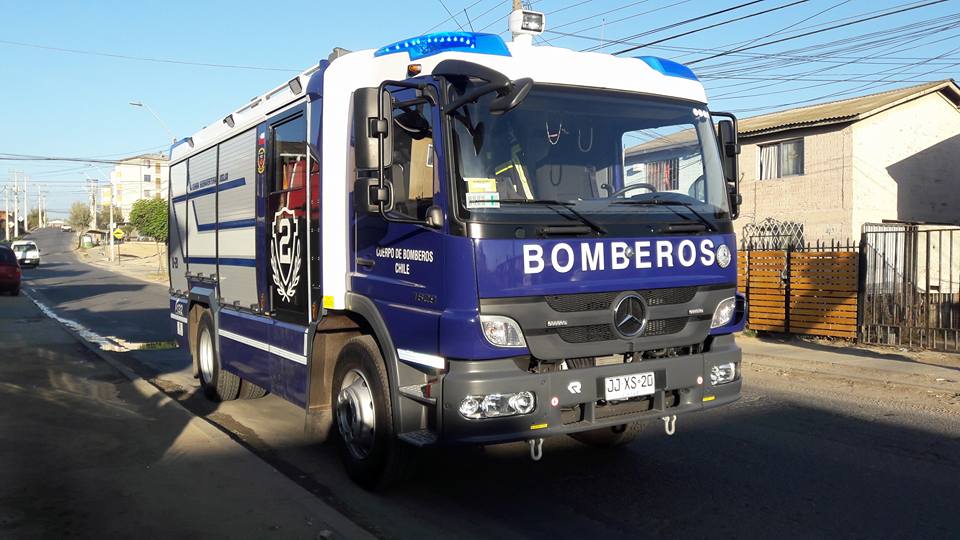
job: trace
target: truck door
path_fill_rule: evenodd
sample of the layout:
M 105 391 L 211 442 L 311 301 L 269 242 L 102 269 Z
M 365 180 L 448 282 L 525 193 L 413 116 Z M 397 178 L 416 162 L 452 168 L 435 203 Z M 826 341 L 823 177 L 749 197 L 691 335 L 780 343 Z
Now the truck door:
M 442 232 L 425 225 L 387 221 L 379 212 L 368 213 L 359 208 L 356 213 L 356 270 L 352 284 L 354 291 L 367 296 L 376 303 L 389 328 L 397 350 L 436 354 L 438 343 L 437 335 L 439 316 L 442 310 Z M 417 97 L 413 90 L 405 89 L 393 93 L 393 101 L 406 106 L 392 110 L 392 127 L 394 141 L 393 164 L 384 175 L 393 185 L 394 205 L 389 215 L 423 221 L 430 206 L 443 207 L 442 183 L 436 163 L 434 144 L 435 107 L 427 103 L 409 104 Z
M 266 260 L 266 284 L 269 291 L 269 312 L 273 320 L 270 336 L 272 366 L 271 375 L 273 391 L 295 403 L 304 403 L 306 382 L 306 336 L 309 320 L 308 239 L 308 204 L 306 187 L 311 165 L 316 169 L 316 161 L 307 159 L 307 123 L 304 107 L 299 107 L 280 114 L 269 122 L 267 128 L 267 172 L 264 192 L 266 196 L 265 229 L 263 252 Z
M 306 142 L 306 118 L 301 111 L 291 116 L 285 117 L 270 126 L 271 136 L 271 161 L 269 169 L 268 186 L 270 192 L 267 203 L 266 221 L 268 226 L 266 253 L 269 258 L 268 283 L 270 290 L 271 310 L 277 320 L 306 325 L 308 300 L 307 268 L 308 264 L 306 244 L 307 234 L 306 182 L 308 175 L 308 166 Z

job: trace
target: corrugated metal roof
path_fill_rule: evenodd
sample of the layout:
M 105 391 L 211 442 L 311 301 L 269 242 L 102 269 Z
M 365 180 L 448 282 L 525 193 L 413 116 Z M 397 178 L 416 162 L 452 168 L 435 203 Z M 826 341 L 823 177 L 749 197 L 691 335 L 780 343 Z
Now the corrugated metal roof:
M 782 131 L 799 127 L 808 127 L 855 121 L 860 120 L 889 108 L 934 92 L 942 92 L 955 104 L 960 106 L 960 87 L 951 79 L 945 80 L 837 101 L 819 104 L 751 117 L 739 120 L 739 132 L 742 137 L 747 137 Z

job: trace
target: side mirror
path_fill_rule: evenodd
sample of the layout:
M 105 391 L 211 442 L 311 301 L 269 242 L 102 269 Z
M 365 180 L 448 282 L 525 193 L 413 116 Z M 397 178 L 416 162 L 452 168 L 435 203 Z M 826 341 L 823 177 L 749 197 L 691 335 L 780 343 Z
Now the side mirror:
M 369 213 L 379 213 L 381 204 L 386 208 L 392 208 L 393 204 L 393 195 L 392 184 L 386 179 L 382 184 L 379 179 L 374 177 L 359 178 L 355 187 L 355 204 L 357 209 Z
M 393 148 L 390 121 L 392 114 L 392 103 L 390 93 L 385 91 L 381 92 L 379 88 L 358 88 L 354 93 L 353 108 L 353 121 L 355 162 L 357 170 L 378 170 L 382 167 L 390 167 L 392 160 Z M 380 146 L 381 137 L 383 141 L 383 154 L 381 163 Z
M 727 188 L 732 219 L 739 217 L 739 209 L 742 198 L 739 193 L 739 174 L 738 157 L 740 153 L 740 146 L 738 140 L 738 130 L 736 117 L 732 113 L 712 112 L 712 116 L 721 118 L 717 123 L 717 137 L 724 174 L 727 184 Z
M 425 220 L 425 224 L 429 227 L 436 229 L 442 228 L 443 222 L 443 212 L 441 208 L 437 206 L 430 206 L 426 211 Z
M 493 100 L 490 105 L 490 110 L 491 114 L 498 115 L 508 112 L 518 106 L 527 96 L 532 88 L 534 83 L 531 78 L 521 78 L 511 83 L 509 91 L 504 95 L 498 97 Z

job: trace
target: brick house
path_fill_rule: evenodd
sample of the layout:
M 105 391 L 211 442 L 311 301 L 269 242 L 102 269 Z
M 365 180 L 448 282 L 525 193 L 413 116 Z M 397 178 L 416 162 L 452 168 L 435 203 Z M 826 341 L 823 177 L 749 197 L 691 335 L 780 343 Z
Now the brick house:
M 960 225 L 960 88 L 952 79 L 885 92 L 742 119 L 739 125 L 741 148 L 740 164 L 742 204 L 740 217 L 735 223 L 738 234 L 751 224 L 758 224 L 767 219 L 802 224 L 805 241 L 859 240 L 862 224 L 890 220 Z

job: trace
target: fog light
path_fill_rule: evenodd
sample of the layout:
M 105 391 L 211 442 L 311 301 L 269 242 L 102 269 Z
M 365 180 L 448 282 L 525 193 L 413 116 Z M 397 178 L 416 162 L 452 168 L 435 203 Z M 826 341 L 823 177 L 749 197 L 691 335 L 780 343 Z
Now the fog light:
M 512 413 L 511 409 L 509 407 L 509 400 L 506 395 L 498 394 L 491 394 L 484 398 L 481 405 L 481 410 L 484 417 L 495 417 L 508 415 Z
M 466 418 L 480 418 L 480 402 L 475 396 L 468 396 L 462 400 L 459 409 L 460 414 Z
M 535 398 L 531 392 L 523 391 L 512 396 L 509 400 L 509 406 L 519 414 L 527 414 L 533 411 L 535 404 Z
M 711 385 L 715 386 L 732 382 L 736 376 L 736 364 L 732 362 L 713 366 L 710 371 L 710 379 Z

